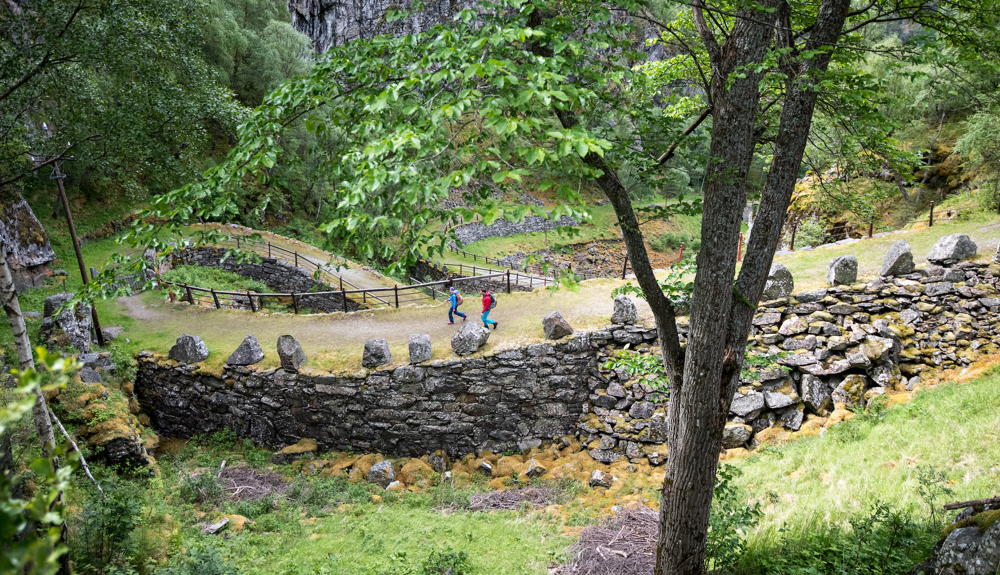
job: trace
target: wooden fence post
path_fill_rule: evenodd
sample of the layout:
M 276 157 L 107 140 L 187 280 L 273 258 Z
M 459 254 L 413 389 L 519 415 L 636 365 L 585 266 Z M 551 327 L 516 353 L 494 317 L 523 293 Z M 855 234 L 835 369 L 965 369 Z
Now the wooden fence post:
M 626 279 L 626 275 L 628 264 L 628 259 L 627 252 L 624 257 L 624 262 L 623 267 L 622 278 L 620 279 L 624 280 Z
M 684 245 L 683 241 L 680 245 L 680 249 L 678 259 L 678 264 L 682 263 L 684 249 Z M 742 244 L 742 233 L 741 235 L 741 246 Z
M 271 246 L 270 242 L 267 243 L 268 251 L 268 256 L 269 258 L 272 257 L 271 250 Z
M 395 285 L 394 285 L 395 305 L 396 308 L 399 308 L 398 289 L 398 284 L 397 284 Z
M 793 227 L 790 242 L 790 251 L 795 251 L 794 244 L 795 246 L 795 240 L 798 224 L 797 222 Z
M 218 296 L 215 291 L 212 287 L 211 292 L 216 309 L 221 309 L 221 306 L 219 301 Z
M 349 311 L 348 310 L 346 294 L 343 288 L 342 281 L 341 283 L 341 292 L 343 303 L 343 310 L 345 313 Z
M 297 303 L 296 296 L 295 292 L 292 292 L 291 295 L 293 306 L 294 314 L 298 314 L 298 308 Z
M 295 266 L 297 267 L 299 266 L 298 261 L 298 254 L 297 252 L 293 252 L 294 254 Z
M 251 308 L 252 312 L 256 312 L 257 308 L 255 304 L 250 290 L 247 290 L 247 294 Z
M 934 219 L 934 203 L 932 200 L 930 203 L 929 222 L 929 226 L 927 227 L 933 227 Z
M 237 249 L 240 249 L 240 237 L 238 236 L 236 237 Z
M 506 273 L 507 289 L 507 293 L 510 294 L 511 292 L 510 272 L 509 268 Z
M 188 301 L 190 304 L 194 305 L 193 296 L 189 285 L 185 284 L 185 290 Z

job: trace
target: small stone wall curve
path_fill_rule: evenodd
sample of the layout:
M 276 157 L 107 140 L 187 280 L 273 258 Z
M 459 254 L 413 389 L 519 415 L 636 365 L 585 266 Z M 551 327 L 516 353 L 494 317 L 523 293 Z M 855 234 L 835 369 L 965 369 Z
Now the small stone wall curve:
M 532 447 L 560 436 L 573 435 L 586 445 L 593 459 L 607 463 L 623 458 L 659 465 L 665 460 L 667 432 L 666 405 L 644 380 L 602 366 L 626 346 L 641 353 L 658 353 L 654 327 L 613 325 L 593 332 L 579 332 L 565 341 L 387 370 L 341 375 L 231 367 L 216 372 L 174 362 L 146 351 L 140 354 L 135 390 L 141 406 L 161 435 L 181 437 L 230 429 L 273 449 L 312 437 L 324 450 L 353 450 L 401 455 L 424 455 L 440 449 L 455 457 L 487 448 L 495 452 Z M 950 268 L 932 267 L 907 276 L 878 279 L 866 285 L 841 286 L 764 302 L 756 315 L 749 348 L 756 352 L 786 352 L 780 368 L 763 373 L 758 381 L 743 381 L 734 398 L 723 443 L 727 448 L 752 447 L 774 427 L 790 431 L 825 427 L 850 402 L 861 404 L 880 394 L 913 389 L 925 371 L 965 367 L 984 353 L 997 353 L 1000 342 L 1000 294 L 996 291 L 1000 266 L 965 262 Z M 679 328 L 682 343 L 687 340 L 688 327 L 682 319 Z
M 264 283 L 276 293 L 295 293 L 299 309 L 309 309 L 325 313 L 345 311 L 343 298 L 338 294 L 312 295 L 308 292 L 335 291 L 337 288 L 313 279 L 311 271 L 276 258 L 262 257 L 259 263 L 248 262 L 239 264 L 232 258 L 222 261 L 227 249 L 207 246 L 178 249 L 171 259 L 171 265 L 189 265 L 220 268 Z M 357 311 L 365 307 L 347 297 L 347 311 Z M 249 301 L 242 307 L 249 308 Z

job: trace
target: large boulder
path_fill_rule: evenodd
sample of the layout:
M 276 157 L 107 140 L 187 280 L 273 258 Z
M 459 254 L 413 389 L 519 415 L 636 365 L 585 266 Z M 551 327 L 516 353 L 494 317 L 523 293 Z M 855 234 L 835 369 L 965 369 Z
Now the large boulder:
M 943 541 L 939 542 L 929 560 L 917 566 L 911 573 L 926 575 L 995 575 L 1000 565 L 1000 510 L 985 510 L 963 519 L 961 514 Z
M 226 362 L 228 365 L 241 366 L 246 366 L 255 364 L 264 359 L 264 353 L 254 335 L 247 335 L 241 344 L 229 357 Z
M 880 272 L 880 276 L 892 276 L 912 273 L 915 269 L 910 245 L 904 240 L 899 240 L 892 245 L 886 254 Z
M 630 298 L 624 295 L 618 295 L 614 300 L 614 310 L 611 319 L 611 324 L 626 325 L 634 324 L 637 320 L 637 310 L 635 305 Z
M 379 339 L 367 340 L 365 344 L 362 361 L 363 368 L 375 368 L 388 363 L 392 361 L 392 356 L 386 339 Z
M 829 265 L 826 279 L 829 285 L 833 286 L 838 285 L 848 285 L 856 283 L 858 270 L 858 259 L 854 256 L 840 256 L 833 259 Z
M 470 355 L 486 344 L 489 338 L 490 333 L 488 329 L 483 326 L 473 323 L 467 323 L 452 337 L 451 344 L 454 352 L 460 356 Z
M 282 369 L 293 372 L 297 371 L 306 363 L 307 357 L 298 341 L 291 335 L 283 335 L 278 338 L 277 345 L 277 352 L 279 356 Z
M 59 293 L 45 299 L 43 318 L 40 335 L 42 340 L 47 346 L 56 347 L 75 347 L 80 353 L 86 353 L 90 350 L 92 322 L 90 310 L 82 302 L 74 307 L 65 307 L 57 316 L 53 315 L 69 300 L 74 297 L 75 293 Z
M 555 311 L 543 318 L 543 328 L 546 339 L 557 340 L 573 334 L 573 329 L 570 325 L 561 315 L 558 311 Z
M 209 351 L 206 345 L 200 337 L 187 334 L 184 334 L 176 339 L 176 343 L 170 350 L 168 355 L 170 359 L 183 363 L 196 363 L 206 360 L 209 356 Z
M 935 264 L 944 265 L 952 265 L 977 254 L 977 245 L 965 234 L 952 234 L 941 238 L 935 243 L 927 257 L 928 261 Z
M 786 267 L 779 263 L 772 263 L 761 300 L 767 301 L 787 296 L 791 294 L 794 288 L 794 281 L 791 273 Z
M 414 334 L 409 337 L 408 346 L 411 365 L 428 361 L 432 358 L 432 348 L 431 337 L 426 334 Z

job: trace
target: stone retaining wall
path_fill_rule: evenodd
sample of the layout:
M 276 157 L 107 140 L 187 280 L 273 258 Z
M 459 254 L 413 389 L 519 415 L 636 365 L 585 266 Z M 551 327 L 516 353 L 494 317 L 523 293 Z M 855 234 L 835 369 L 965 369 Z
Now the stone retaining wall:
M 525 217 L 521 223 L 515 223 L 505 219 L 498 219 L 488 226 L 480 222 L 473 222 L 454 227 L 455 234 L 461 242 L 466 245 L 489 237 L 505 237 L 518 234 L 556 230 L 558 226 L 579 226 L 578 221 L 568 216 L 562 216 L 557 222 L 537 216 L 530 215 Z
M 537 344 L 521 349 L 344 376 L 229 367 L 214 373 L 145 352 L 141 353 L 135 393 L 160 434 L 182 437 L 230 428 L 269 447 L 279 447 L 309 436 L 324 448 L 422 456 L 441 448 L 454 457 L 486 448 L 496 452 L 533 446 L 562 435 L 574 435 L 587 444 L 593 458 L 607 463 L 621 457 L 661 464 L 666 453 L 666 406 L 644 380 L 601 367 L 627 344 L 642 353 L 657 353 L 655 329 L 638 326 L 611 326 L 552 344 Z M 963 367 L 985 352 L 996 352 L 1000 338 L 996 267 L 964 262 L 952 268 L 935 267 L 906 276 L 809 292 L 764 303 L 754 321 L 750 351 L 757 353 L 785 352 L 781 368 L 761 374 L 760 381 L 745 382 L 734 399 L 724 439 L 726 448 L 752 447 L 772 429 L 818 429 L 843 418 L 844 409 L 889 392 L 914 389 L 924 370 Z M 680 328 L 683 343 L 688 328 L 682 320 Z
M 465 276 L 441 269 L 426 261 L 420 260 L 410 268 L 409 276 L 423 282 L 431 282 L 468 278 L 472 276 Z M 482 288 L 497 294 L 507 293 L 507 283 L 505 278 L 493 278 L 491 279 L 465 279 L 454 284 L 465 297 L 471 294 L 477 294 Z M 534 291 L 530 287 L 519 284 L 512 279 L 510 287 L 512 291 L 525 292 Z M 447 291 L 448 286 L 438 286 L 443 291 Z M 539 281 L 538 286 L 543 287 Z
M 238 263 L 231 258 L 221 261 L 227 250 L 222 248 L 208 247 L 195 247 L 176 250 L 171 262 L 172 265 L 189 265 L 220 268 L 264 283 L 276 293 L 296 293 L 296 299 L 300 310 L 311 309 L 317 312 L 329 312 L 344 311 L 343 299 L 339 294 L 321 295 L 309 295 L 309 292 L 333 291 L 337 288 L 313 279 L 311 271 L 276 258 L 262 257 L 260 263 Z M 348 298 L 347 303 L 347 311 L 355 311 L 363 309 L 362 305 Z M 249 302 L 238 297 L 234 300 L 236 308 L 249 309 Z

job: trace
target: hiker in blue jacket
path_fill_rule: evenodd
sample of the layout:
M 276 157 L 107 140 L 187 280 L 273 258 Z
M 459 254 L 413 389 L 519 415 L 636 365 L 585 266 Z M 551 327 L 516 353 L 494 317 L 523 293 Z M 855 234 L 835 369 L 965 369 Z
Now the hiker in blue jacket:
M 448 324 L 450 325 L 454 324 L 454 319 L 453 314 L 461 317 L 465 321 L 467 317 L 464 313 L 458 311 L 457 308 L 461 301 L 461 297 L 456 288 L 451 286 L 450 290 L 450 294 L 449 298 L 450 306 L 448 314 L 449 316 L 449 320 Z

